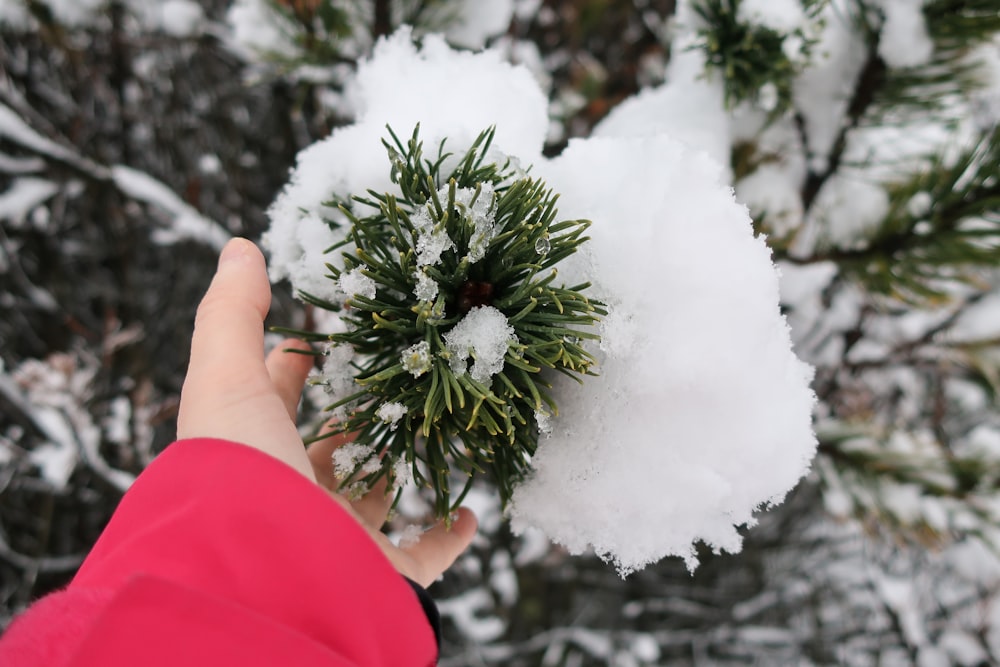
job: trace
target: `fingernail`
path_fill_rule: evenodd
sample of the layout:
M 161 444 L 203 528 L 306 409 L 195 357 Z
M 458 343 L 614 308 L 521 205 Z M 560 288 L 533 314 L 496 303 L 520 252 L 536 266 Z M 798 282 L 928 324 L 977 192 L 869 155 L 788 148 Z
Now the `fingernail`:
M 219 258 L 219 264 L 220 268 L 224 264 L 240 258 L 246 255 L 248 240 L 241 238 L 233 238 L 227 242 L 222 251 Z

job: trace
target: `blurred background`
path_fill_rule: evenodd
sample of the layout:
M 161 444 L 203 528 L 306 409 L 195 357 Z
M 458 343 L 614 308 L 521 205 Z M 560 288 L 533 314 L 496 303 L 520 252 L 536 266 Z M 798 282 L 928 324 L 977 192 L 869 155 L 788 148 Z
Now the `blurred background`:
M 406 23 L 419 35 L 440 31 L 456 49 L 494 48 L 530 69 L 550 100 L 549 155 L 604 124 L 641 123 L 667 130 L 725 162 L 738 199 L 748 205 L 782 272 L 782 299 L 798 354 L 816 367 L 818 455 L 810 474 L 781 506 L 762 514 L 739 555 L 703 553 L 696 573 L 671 559 L 623 579 L 594 557 L 571 557 L 536 536 L 513 537 L 488 487 L 469 496 L 483 526 L 474 548 L 434 590 L 445 620 L 444 665 L 1000 665 L 1000 419 L 996 394 L 1000 381 L 1000 3 L 995 0 L 632 0 L 162 0 L 0 0 L 0 628 L 36 598 L 68 583 L 133 478 L 172 440 L 195 308 L 212 275 L 218 250 L 232 234 L 258 239 L 298 152 L 352 119 L 344 88 L 376 40 Z M 270 319 L 275 326 L 309 326 L 308 313 L 284 284 L 277 284 Z M 703 65 L 693 76 L 671 66 L 693 52 Z

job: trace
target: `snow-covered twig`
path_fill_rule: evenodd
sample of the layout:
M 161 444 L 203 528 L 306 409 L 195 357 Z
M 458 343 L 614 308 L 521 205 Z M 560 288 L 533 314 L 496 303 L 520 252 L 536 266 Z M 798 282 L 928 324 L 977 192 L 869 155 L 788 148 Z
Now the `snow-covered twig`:
M 0 139 L 5 138 L 46 159 L 70 168 L 87 180 L 111 184 L 125 196 L 164 212 L 168 219 L 167 226 L 154 231 L 153 237 L 156 242 L 166 245 L 174 244 L 183 240 L 195 240 L 201 242 L 219 251 L 231 235 L 223 225 L 201 214 L 175 194 L 169 187 L 148 174 L 124 165 L 105 166 L 97 163 L 69 148 L 43 136 L 30 127 L 12 108 L 0 101 Z

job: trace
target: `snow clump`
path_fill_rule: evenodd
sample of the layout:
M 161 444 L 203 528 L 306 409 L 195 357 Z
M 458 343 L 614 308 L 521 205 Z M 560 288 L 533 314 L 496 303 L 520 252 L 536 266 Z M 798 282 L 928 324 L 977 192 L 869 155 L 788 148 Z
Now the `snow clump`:
M 451 330 L 444 334 L 444 340 L 451 357 L 450 362 L 452 370 L 457 376 L 469 372 L 473 379 L 481 383 L 488 384 L 490 379 L 503 369 L 505 356 L 511 344 L 517 342 L 514 330 L 502 312 L 490 306 L 481 306 L 470 310 Z M 472 355 L 474 362 L 470 372 L 467 366 L 467 358 Z
M 537 528 L 576 554 L 591 548 L 625 574 L 672 554 L 696 566 L 695 543 L 701 540 L 717 551 L 738 552 L 741 546 L 740 526 L 754 525 L 754 512 L 779 502 L 807 471 L 816 446 L 810 418 L 815 396 L 809 386 L 813 370 L 794 356 L 787 325 L 778 307 L 778 275 L 763 239 L 754 236 L 748 211 L 735 202 L 726 171 L 706 153 L 672 138 L 673 128 L 697 127 L 701 116 L 714 123 L 723 111 L 677 106 L 668 122 L 633 133 L 606 126 L 604 136 L 572 141 L 563 154 L 549 161 L 541 156 L 548 124 L 546 99 L 527 70 L 509 65 L 494 51 L 477 54 L 452 51 L 440 37 L 428 36 L 419 51 L 406 30 L 378 43 L 371 59 L 362 63 L 349 91 L 358 121 L 301 152 L 292 180 L 270 210 L 272 225 L 264 240 L 271 253 L 272 279 L 290 278 L 298 289 L 325 280 L 323 262 L 342 263 L 339 253 L 324 255 L 316 250 L 343 240 L 349 225 L 328 226 L 321 220 L 339 215 L 323 203 L 364 191 L 395 192 L 381 142 L 387 124 L 404 139 L 418 122 L 425 147 L 434 147 L 447 137 L 449 151 L 460 156 L 484 128 L 496 125 L 495 150 L 518 159 L 559 194 L 559 219 L 591 219 L 589 246 L 559 264 L 559 280 L 571 285 L 591 281 L 594 296 L 608 305 L 600 346 L 590 345 L 600 364 L 599 375 L 580 383 L 556 374 L 550 378 L 559 413 L 534 415 L 543 436 L 531 463 L 534 471 L 514 492 L 509 514 L 516 532 Z M 514 340 L 504 313 L 488 305 L 471 310 L 444 336 L 451 363 L 471 376 L 489 384 Z M 434 363 L 425 341 L 405 351 L 400 363 L 416 377 Z M 721 94 L 704 96 L 722 105 Z

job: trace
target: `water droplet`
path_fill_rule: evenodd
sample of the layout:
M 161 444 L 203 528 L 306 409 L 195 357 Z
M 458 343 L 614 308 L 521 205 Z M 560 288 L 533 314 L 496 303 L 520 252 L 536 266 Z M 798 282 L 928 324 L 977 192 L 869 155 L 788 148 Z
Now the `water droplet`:
M 551 248 L 551 244 L 547 236 L 542 236 L 536 241 L 535 246 L 535 251 L 540 255 L 544 255 L 548 253 Z

